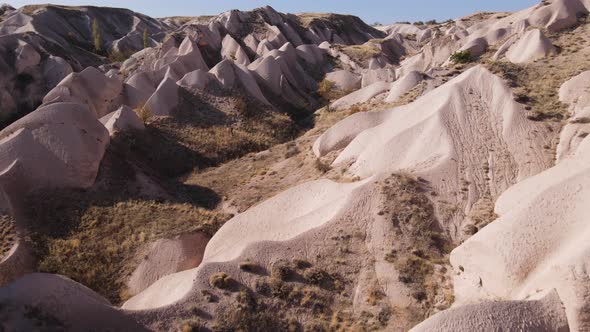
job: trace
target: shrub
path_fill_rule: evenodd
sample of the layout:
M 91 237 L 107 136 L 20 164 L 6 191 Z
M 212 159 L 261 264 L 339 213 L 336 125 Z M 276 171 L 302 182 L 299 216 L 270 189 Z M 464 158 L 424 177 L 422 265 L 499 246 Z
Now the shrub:
M 223 272 L 219 272 L 210 276 L 209 281 L 211 286 L 216 288 L 225 289 L 229 288 L 231 284 L 232 280 L 230 276 Z
M 438 24 L 436 20 L 434 19 L 432 20 L 426 21 L 425 24 L 428 25 L 434 25 Z
M 452 54 L 450 58 L 451 62 L 458 64 L 459 63 L 463 64 L 465 63 L 469 63 L 473 61 L 473 58 L 471 53 L 468 49 L 463 51 L 459 51 Z

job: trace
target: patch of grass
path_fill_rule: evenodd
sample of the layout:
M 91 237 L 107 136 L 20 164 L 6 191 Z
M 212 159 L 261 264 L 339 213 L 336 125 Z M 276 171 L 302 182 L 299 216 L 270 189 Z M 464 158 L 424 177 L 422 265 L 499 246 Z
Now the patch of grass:
M 347 55 L 354 61 L 362 65 L 368 65 L 368 61 L 373 58 L 375 58 L 381 55 L 381 51 L 378 47 L 368 44 L 363 45 L 338 46 L 337 49 L 343 53 Z

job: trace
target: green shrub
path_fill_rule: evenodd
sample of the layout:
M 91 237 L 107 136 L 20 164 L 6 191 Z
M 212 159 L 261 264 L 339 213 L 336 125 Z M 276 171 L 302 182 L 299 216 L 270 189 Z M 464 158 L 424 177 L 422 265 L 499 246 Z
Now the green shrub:
M 454 63 L 459 64 L 469 63 L 473 61 L 473 57 L 470 51 L 468 50 L 463 50 L 465 51 L 460 51 L 456 52 L 451 55 L 450 60 Z

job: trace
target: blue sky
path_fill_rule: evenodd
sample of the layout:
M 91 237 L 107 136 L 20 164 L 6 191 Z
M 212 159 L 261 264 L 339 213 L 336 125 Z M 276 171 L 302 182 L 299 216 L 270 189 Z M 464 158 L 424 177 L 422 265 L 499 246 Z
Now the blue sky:
M 270 5 L 279 11 L 295 13 L 304 12 L 331 12 L 353 14 L 359 16 L 368 23 L 378 22 L 385 23 L 390 23 L 398 21 L 411 21 L 435 19 L 440 20 L 459 17 L 478 11 L 512 11 L 525 8 L 536 4 L 540 0 L 392 0 L 240 0 L 129 0 L 125 1 L 107 0 L 60 0 L 54 1 L 40 0 L 36 1 L 24 0 L 8 0 L 7 2 L 16 8 L 26 4 L 44 3 L 48 2 L 67 5 L 77 5 L 84 4 L 115 7 L 125 7 L 154 17 L 175 16 L 192 16 L 216 14 L 231 9 L 239 9 L 246 10 L 266 5 Z

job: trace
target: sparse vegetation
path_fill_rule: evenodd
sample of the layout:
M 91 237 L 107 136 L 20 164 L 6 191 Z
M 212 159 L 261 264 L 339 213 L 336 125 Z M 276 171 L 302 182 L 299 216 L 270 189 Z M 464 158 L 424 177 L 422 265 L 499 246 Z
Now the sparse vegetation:
M 413 291 L 412 295 L 427 310 L 434 305 L 434 299 L 443 289 L 440 284 L 445 277 L 435 272 L 435 265 L 443 266 L 448 264 L 445 257 L 451 249 L 450 242 L 439 226 L 434 211 L 433 205 L 426 194 L 425 184 L 410 175 L 402 174 L 394 174 L 384 182 L 383 193 L 385 200 L 383 215 L 388 216 L 397 232 L 396 244 L 385 258 L 388 262 L 392 262 L 399 273 L 399 280 L 407 284 Z
M 452 62 L 456 64 L 465 64 L 474 61 L 473 57 L 470 51 L 469 50 L 466 50 L 462 51 L 458 51 L 452 54 L 450 57 L 451 62 Z

